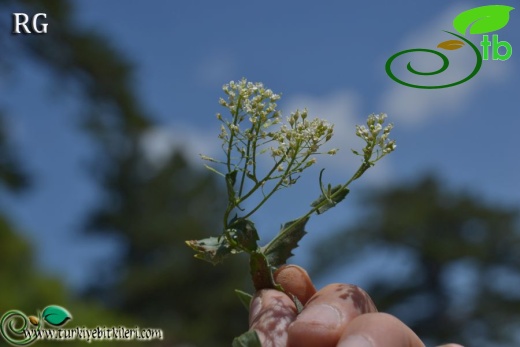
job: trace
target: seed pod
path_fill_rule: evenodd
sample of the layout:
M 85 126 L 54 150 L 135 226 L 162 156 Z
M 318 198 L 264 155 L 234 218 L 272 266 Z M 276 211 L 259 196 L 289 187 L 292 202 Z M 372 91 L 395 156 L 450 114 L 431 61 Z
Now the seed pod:
M 29 316 L 28 318 L 31 323 L 35 326 L 37 326 L 39 322 L 39 319 L 35 316 Z

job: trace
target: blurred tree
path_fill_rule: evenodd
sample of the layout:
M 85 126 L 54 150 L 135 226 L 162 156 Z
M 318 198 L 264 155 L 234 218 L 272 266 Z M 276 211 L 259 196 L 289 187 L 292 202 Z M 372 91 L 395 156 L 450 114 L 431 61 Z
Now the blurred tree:
M 243 288 L 248 278 L 248 269 L 231 260 L 225 264 L 214 267 L 193 257 L 193 252 L 184 244 L 184 240 L 205 237 L 213 233 L 223 212 L 217 208 L 220 199 L 226 196 L 207 175 L 194 171 L 180 154 L 175 154 L 155 172 L 149 169 L 140 173 L 136 170 L 129 170 L 124 167 L 115 176 L 107 177 L 106 186 L 111 187 L 105 203 L 94 217 L 91 227 L 93 231 L 112 233 L 123 239 L 126 246 L 117 271 L 108 271 L 108 278 L 101 279 L 100 283 L 107 284 L 100 290 L 109 303 L 165 329 L 178 341 L 190 342 L 202 346 L 228 346 L 232 338 L 247 329 L 247 314 L 232 293 L 233 288 Z
M 315 249 L 316 262 L 312 272 L 317 276 L 321 269 L 355 260 L 384 258 L 388 265 L 381 271 L 395 273 L 396 268 L 392 268 L 392 260 L 406 258 L 407 266 L 398 267 L 396 271 L 405 271 L 407 275 L 367 274 L 369 285 L 365 288 L 373 298 L 380 310 L 395 314 L 409 324 L 416 333 L 432 344 L 451 341 L 474 347 L 495 346 L 518 346 L 519 341 L 517 333 L 520 329 L 520 259 L 518 251 L 520 247 L 520 231 L 518 227 L 518 211 L 498 206 L 491 206 L 466 193 L 453 193 L 442 189 L 440 182 L 430 176 L 414 184 L 372 193 L 361 203 L 367 210 L 366 217 L 353 227 L 343 230 L 324 241 Z
M 17 157 L 7 133 L 2 114 L 0 112 L 0 183 L 5 192 L 16 193 L 20 192 L 27 188 L 29 182 L 29 178 L 23 167 L 19 157 Z
M 65 329 L 76 326 L 94 328 L 101 326 L 123 326 L 131 327 L 135 326 L 135 321 L 119 314 L 103 309 L 99 302 L 79 300 L 69 293 L 59 279 L 40 273 L 35 265 L 33 247 L 13 230 L 11 224 L 4 216 L 0 215 L 0 317 L 8 311 L 16 309 L 21 311 L 28 315 L 35 315 L 49 305 L 58 305 L 66 308 L 72 315 L 72 321 L 64 326 Z M 111 341 L 103 342 L 97 341 L 96 345 L 104 347 L 133 346 L 141 345 L 137 342 L 117 342 Z M 68 346 L 75 347 L 84 346 L 86 342 L 78 340 L 67 342 Z M 37 345 L 42 347 L 55 346 L 56 341 L 38 341 Z M 1 345 L 5 345 L 5 340 L 0 336 Z
M 175 153 L 158 166 L 150 161 L 142 146 L 142 139 L 153 126 L 153 119 L 143 108 L 133 88 L 133 67 L 115 50 L 107 37 L 80 27 L 75 23 L 72 3 L 64 0 L 47 1 L 27 0 L 0 0 L 0 10 L 7 12 L 25 11 L 29 13 L 45 12 L 49 23 L 49 32 L 45 35 L 12 35 L 0 37 L 0 47 L 4 48 L 0 63 L 4 68 L 20 62 L 20 56 L 28 57 L 55 74 L 62 91 L 74 93 L 85 108 L 81 124 L 98 150 L 90 168 L 102 188 L 104 203 L 92 213 L 92 220 L 87 223 L 89 232 L 107 235 L 116 235 L 123 245 L 121 255 L 116 263 L 100 267 L 100 278 L 95 280 L 89 291 L 89 297 L 103 298 L 112 309 L 134 315 L 145 325 L 164 329 L 168 342 L 189 342 L 205 346 L 227 346 L 233 337 L 247 328 L 247 315 L 233 295 L 232 288 L 244 286 L 248 271 L 231 262 L 226 266 L 214 268 L 193 258 L 191 250 L 184 244 L 184 240 L 201 238 L 213 234 L 217 225 L 215 202 L 223 196 L 215 182 L 191 168 L 181 154 Z M 9 34 L 10 16 L 1 16 L 0 26 Z

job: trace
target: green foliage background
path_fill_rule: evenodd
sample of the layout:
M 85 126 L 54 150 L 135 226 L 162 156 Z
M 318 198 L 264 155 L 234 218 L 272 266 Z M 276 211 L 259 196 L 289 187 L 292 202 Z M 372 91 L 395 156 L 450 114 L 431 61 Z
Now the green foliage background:
M 502 342 L 504 346 L 515 346 L 519 337 L 515 334 L 520 328 L 520 294 L 516 289 L 520 281 L 520 229 L 518 223 L 519 210 L 512 208 L 492 205 L 467 192 L 450 191 L 444 188 L 442 182 L 433 177 L 426 177 L 413 183 L 367 194 L 361 203 L 368 212 L 355 226 L 341 230 L 315 247 L 315 260 L 313 273 L 317 276 L 325 266 L 340 266 L 350 261 L 369 260 L 370 255 L 379 254 L 390 260 L 405 255 L 407 260 L 406 276 L 397 281 L 395 277 L 367 275 L 366 279 L 369 284 L 365 289 L 369 292 L 380 310 L 393 313 L 403 320 L 421 337 L 433 345 L 452 341 L 469 346 L 495 346 Z M 382 272 L 390 270 L 383 267 Z

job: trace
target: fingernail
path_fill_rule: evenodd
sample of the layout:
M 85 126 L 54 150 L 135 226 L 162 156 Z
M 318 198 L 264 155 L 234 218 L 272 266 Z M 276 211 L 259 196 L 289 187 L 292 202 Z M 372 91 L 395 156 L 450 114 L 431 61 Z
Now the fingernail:
M 360 335 L 351 335 L 353 336 L 349 336 L 347 339 L 340 341 L 340 343 L 336 346 L 339 347 L 373 347 L 373 345 L 369 340 L 364 337 Z
M 297 319 L 298 322 L 312 323 L 333 328 L 339 325 L 341 321 L 341 314 L 335 307 L 325 304 L 320 305 L 313 306 L 304 309 Z

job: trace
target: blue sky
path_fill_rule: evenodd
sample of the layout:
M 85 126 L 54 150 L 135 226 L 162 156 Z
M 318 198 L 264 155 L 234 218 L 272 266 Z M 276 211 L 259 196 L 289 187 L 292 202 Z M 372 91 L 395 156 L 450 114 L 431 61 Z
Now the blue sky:
M 386 112 L 394 125 L 393 138 L 397 140 L 397 150 L 381 162 L 353 187 L 354 195 L 333 211 L 309 223 L 310 233 L 293 261 L 306 264 L 305 252 L 315 239 L 355 220 L 360 207 L 355 204 L 355 190 L 410 180 L 432 170 L 444 179 L 451 188 L 471 190 L 487 202 L 520 206 L 519 160 L 517 136 L 520 125 L 520 58 L 516 51 L 520 45 L 520 9 L 513 10 L 508 25 L 496 33 L 513 46 L 513 56 L 507 61 L 484 61 L 480 72 L 471 80 L 458 86 L 439 90 L 423 90 L 403 86 L 390 79 L 384 69 L 385 61 L 396 52 L 412 48 L 434 48 L 439 42 L 453 38 L 442 30 L 453 31 L 452 22 L 456 14 L 474 7 L 495 4 L 483 1 L 438 2 L 428 1 L 334 1 L 262 2 L 228 1 L 224 2 L 76 0 L 76 20 L 81 25 L 104 34 L 136 67 L 136 88 L 145 106 L 159 123 L 142 139 L 151 156 L 157 159 L 175 148 L 183 148 L 196 166 L 200 165 L 198 153 L 215 154 L 219 150 L 217 113 L 222 111 L 218 101 L 223 83 L 244 77 L 252 81 L 260 81 L 283 96 L 279 104 L 286 116 L 297 108 L 308 108 L 312 116 L 320 116 L 336 124 L 333 147 L 340 147 L 338 156 L 318 159 L 319 167 L 327 167 L 327 178 L 338 183 L 352 173 L 359 161 L 350 154 L 350 148 L 362 145 L 354 138 L 354 125 L 363 123 L 369 113 Z M 90 142 L 78 131 L 74 95 L 53 84 L 52 77 L 28 61 L 20 60 L 13 73 L 0 84 L 4 100 L 10 111 L 8 122 L 17 149 L 38 180 L 31 194 L 1 202 L 12 211 L 14 220 L 38 249 L 38 261 L 47 272 L 59 274 L 72 286 L 80 285 L 95 269 L 95 265 L 112 254 L 114 243 L 101 238 L 84 240 L 79 231 L 85 214 L 99 197 L 97 189 L 84 169 L 93 152 Z M 319 193 L 316 176 L 300 183 L 306 188 L 288 190 L 269 208 L 262 210 L 255 221 L 261 232 L 265 230 L 265 240 L 278 230 L 280 224 L 305 212 L 308 205 Z M 469 47 L 445 53 L 452 59 L 447 79 L 462 75 L 473 67 Z M 426 69 L 440 62 L 418 55 L 412 60 Z M 345 275 L 337 280 L 362 281 L 361 277 Z M 519 2 L 510 0 L 499 4 L 517 7 Z M 477 47 L 482 35 L 470 35 Z

